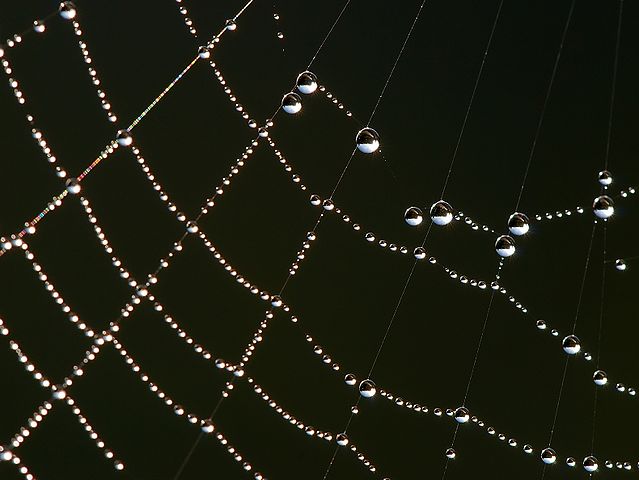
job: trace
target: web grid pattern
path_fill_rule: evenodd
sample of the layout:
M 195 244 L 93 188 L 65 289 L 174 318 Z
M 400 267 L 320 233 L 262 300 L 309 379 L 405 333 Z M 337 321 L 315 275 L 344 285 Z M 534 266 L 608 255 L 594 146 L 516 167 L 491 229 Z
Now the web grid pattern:
M 220 405 L 232 395 L 238 383 L 245 382 L 266 405 L 295 428 L 336 447 L 322 478 L 328 478 L 338 451 L 345 450 L 375 477 L 390 478 L 390 472 L 380 473 L 372 458 L 360 449 L 347 432 L 362 403 L 377 394 L 395 406 L 418 415 L 431 414 L 455 425 L 454 435 L 446 451 L 442 477 L 446 475 L 449 461 L 456 460 L 455 443 L 459 426 L 466 424 L 496 437 L 525 454 L 537 453 L 545 466 L 564 461 L 571 468 L 580 462 L 589 474 L 604 466 L 633 470 L 638 459 L 597 460 L 593 453 L 578 459 L 552 449 L 553 431 L 562 396 L 563 380 L 557 399 L 557 408 L 548 444 L 533 447 L 491 427 L 486 419 L 476 416 L 466 403 L 493 303 L 501 298 L 532 325 L 558 339 L 567 356 L 564 371 L 565 378 L 569 359 L 575 357 L 598 367 L 598 357 L 586 351 L 576 334 L 581 302 L 580 295 L 572 331 L 561 332 L 540 318 L 500 281 L 508 258 L 516 252 L 513 236 L 523 236 L 534 222 L 559 221 L 590 214 L 589 209 L 578 207 L 527 216 L 516 212 L 509 219 L 509 233 L 501 236 L 499 229 L 485 225 L 448 204 L 443 198 L 449 178 L 445 180 L 441 199 L 430 207 L 431 224 L 420 244 L 406 246 L 366 229 L 333 198 L 354 158 L 359 155 L 381 155 L 379 135 L 370 126 L 426 2 L 421 2 L 367 123 L 357 120 L 345 104 L 310 72 L 317 53 L 264 124 L 256 122 L 233 92 L 214 60 L 216 51 L 223 47 L 223 39 L 239 26 L 242 14 L 253 5 L 250 0 L 208 41 L 201 46 L 193 58 L 128 127 L 118 130 L 116 135 L 87 167 L 72 178 L 54 153 L 29 108 L 28 93 L 23 91 L 8 57 L 31 35 L 45 33 L 48 22 L 66 21 L 73 30 L 97 96 L 109 122 L 120 122 L 101 83 L 80 24 L 81 10 L 70 1 L 26 31 L 7 41 L 1 53 L 3 68 L 18 104 L 22 107 L 34 140 L 58 177 L 65 180 L 65 188 L 19 230 L 2 238 L 0 256 L 21 255 L 30 263 L 40 282 L 71 324 L 91 341 L 91 346 L 63 379 L 49 377 L 29 356 L 11 334 L 11 319 L 0 320 L 1 333 L 18 361 L 51 397 L 33 409 L 33 413 L 1 448 L 0 461 L 11 463 L 26 480 L 38 478 L 20 456 L 20 449 L 52 410 L 68 407 L 86 433 L 117 471 L 125 471 L 124 453 L 107 443 L 88 419 L 72 394 L 74 384 L 85 375 L 85 370 L 108 349 L 113 348 L 133 372 L 169 411 L 200 430 L 191 452 L 207 437 L 214 438 L 235 462 L 256 480 L 267 479 L 268 467 L 255 465 L 238 451 L 214 422 Z M 318 226 L 329 216 L 334 216 L 361 240 L 398 257 L 415 257 L 375 356 L 366 375 L 358 379 L 346 370 L 306 329 L 303 315 L 286 302 L 285 291 L 300 270 L 316 242 Z M 483 292 L 487 299 L 485 318 L 465 394 L 458 405 L 432 409 L 382 388 L 372 380 L 375 366 L 415 270 L 424 263 L 458 283 Z M 134 130 L 198 62 L 206 62 L 240 118 L 255 134 L 195 215 L 189 219 L 170 197 L 152 170 L 134 136 Z M 318 213 L 304 234 L 284 281 L 271 292 L 236 269 L 199 226 L 262 145 L 269 148 L 294 186 L 306 195 Z M 188 237 L 199 241 L 225 273 L 268 308 L 236 364 L 217 357 L 183 328 L 154 293 L 163 273 L 184 250 Z M 183 231 L 169 252 L 158 261 L 155 270 L 137 279 L 115 251 L 82 188 L 82 182 L 120 149 L 129 149 L 166 209 L 177 219 Z M 80 318 L 48 277 L 28 239 L 38 233 L 38 225 L 76 197 L 103 248 L 120 277 L 126 280 L 131 295 L 116 319 L 103 331 Z M 331 433 L 295 416 L 278 403 L 249 372 L 254 353 L 267 334 L 272 321 L 280 312 L 297 327 L 319 363 L 360 392 L 343 429 Z M 191 412 L 156 383 L 119 337 L 120 328 L 140 305 L 148 305 L 161 315 L 175 335 L 194 353 L 223 372 L 228 379 L 216 405 L 208 415 Z M 270 129 L 279 115 L 296 115 L 303 107 L 305 96 L 321 95 L 354 124 L 357 134 L 356 143 L 329 195 L 314 194 L 280 149 Z M 454 221 L 479 234 L 496 237 L 495 249 L 499 258 L 494 278 L 475 278 L 441 262 L 425 250 L 431 228 L 437 228 Z M 604 169 L 599 175 L 601 193 L 592 204 L 595 218 L 584 268 L 583 290 L 596 231 L 601 230 L 605 240 L 607 219 L 614 213 L 614 202 L 624 201 L 636 193 L 632 186 L 610 193 L 611 175 Z M 198 31 L 182 1 L 175 2 L 191 35 L 201 41 Z M 410 207 L 405 214 L 406 224 L 417 227 L 425 218 L 420 207 Z M 594 384 L 602 386 L 612 382 L 607 373 L 597 368 L 593 375 Z M 548 99 L 574 5 L 573 1 L 548 90 Z M 635 389 L 615 378 L 617 393 L 635 397 Z M 499 4 L 483 58 L 488 54 L 503 2 Z M 622 272 L 632 257 L 606 261 Z M 482 62 L 468 106 L 469 113 L 483 72 Z M 327 39 L 350 4 L 347 0 L 327 34 Z M 179 479 L 190 458 L 189 453 L 174 478 Z M 468 112 L 460 131 L 457 148 L 463 137 Z M 539 133 L 545 112 L 544 104 L 535 138 Z M 517 209 L 526 182 L 524 174 Z M 449 177 L 455 160 L 456 148 L 450 166 Z M 621 28 L 622 2 L 618 21 Z M 534 156 L 534 142 L 529 159 Z

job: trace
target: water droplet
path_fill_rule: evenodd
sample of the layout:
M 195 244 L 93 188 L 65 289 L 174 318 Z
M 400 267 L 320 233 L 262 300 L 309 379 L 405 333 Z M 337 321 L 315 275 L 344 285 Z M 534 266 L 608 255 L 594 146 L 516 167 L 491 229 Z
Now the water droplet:
M 583 461 L 583 465 L 584 469 L 588 472 L 593 472 L 597 470 L 598 468 L 598 463 L 597 459 L 593 456 L 586 456 Z
M 214 430 L 214 426 L 211 420 L 207 419 L 207 420 L 202 421 L 201 430 L 205 433 L 209 434 L 213 432 Z
M 35 22 L 34 20 L 33 27 L 35 32 L 40 33 L 44 32 L 46 28 L 44 22 L 43 22 L 40 20 L 36 20 Z
M 524 444 L 523 451 L 527 454 L 532 454 L 533 452 L 533 447 L 531 445 L 527 444 L 525 446 Z
M 421 260 L 425 258 L 426 256 L 426 252 L 424 248 L 422 247 L 416 247 L 414 250 L 414 256 L 417 260 Z
M 71 194 L 78 194 L 81 190 L 81 186 L 79 181 L 75 178 L 69 178 L 65 183 L 66 186 L 66 190 Z
M 508 257 L 512 256 L 515 252 L 515 243 L 513 238 L 507 235 L 502 235 L 496 240 L 495 245 L 495 249 L 498 255 L 502 257 Z
M 576 460 L 572 457 L 568 457 L 566 460 L 566 462 L 567 466 L 571 467 L 575 467 L 576 465 Z
M 311 94 L 315 92 L 318 86 L 317 79 L 316 75 L 309 71 L 304 71 L 298 75 L 297 79 L 296 84 L 298 91 L 304 94 Z
M 198 50 L 198 55 L 200 59 L 206 59 L 210 58 L 210 49 L 205 46 L 200 46 Z
M 622 259 L 617 259 L 615 262 L 615 268 L 619 271 L 624 271 L 627 269 L 627 265 L 625 261 Z
M 606 385 L 608 381 L 607 375 L 605 371 L 600 370 L 598 370 L 594 372 L 593 376 L 593 380 L 596 385 L 601 386 Z
M 380 140 L 379 134 L 372 128 L 367 127 L 362 129 L 358 132 L 356 136 L 356 140 L 357 148 L 362 152 L 368 154 L 375 152 L 379 148 L 380 144 L 379 140 Z
M 417 226 L 422 223 L 423 219 L 422 210 L 417 207 L 409 207 L 404 214 L 404 219 L 407 224 L 411 226 Z
M 469 421 L 470 417 L 468 409 L 464 407 L 459 407 L 455 410 L 454 414 L 455 420 L 459 423 L 466 423 Z
M 121 130 L 117 132 L 117 142 L 120 146 L 127 147 L 131 145 L 133 141 L 133 139 L 131 135 L 128 130 Z
M 349 440 L 346 434 L 344 433 L 340 433 L 336 435 L 336 443 L 340 446 L 344 446 L 348 445 L 349 441 Z
M 551 448 L 544 448 L 541 453 L 541 457 L 542 461 L 546 464 L 551 464 L 555 463 L 557 459 L 557 455 L 555 451 Z
M 525 214 L 516 212 L 512 214 L 509 218 L 508 223 L 508 227 L 511 234 L 518 236 L 525 235 L 529 230 L 529 219 Z
M 271 305 L 276 308 L 278 308 L 282 306 L 283 304 L 282 298 L 280 296 L 276 295 L 275 295 L 271 297 Z
M 232 31 L 236 30 L 237 26 L 237 25 L 233 19 L 228 19 L 225 23 L 225 27 L 227 30 Z
M 373 397 L 377 391 L 375 383 L 371 379 L 366 379 L 361 382 L 359 386 L 359 390 L 362 397 L 369 398 Z
M 10 461 L 13 459 L 13 455 L 11 451 L 5 447 L 5 449 L 0 452 L 0 461 Z
M 140 297 L 146 297 L 148 294 L 148 290 L 145 285 L 140 285 L 136 287 L 136 295 Z
M 57 386 L 53 392 L 52 397 L 57 400 L 61 400 L 66 398 L 66 392 L 62 386 Z
M 608 195 L 603 195 L 596 198 L 593 203 L 593 209 L 595 216 L 602 219 L 606 219 L 612 216 L 614 212 L 614 201 Z
M 197 223 L 195 221 L 191 220 L 186 223 L 186 226 L 187 232 L 192 233 L 196 233 L 199 231 L 199 227 Z
M 68 20 L 75 18 L 76 14 L 76 8 L 72 1 L 65 1 L 60 4 L 59 9 L 59 14 L 63 19 Z
M 607 186 L 611 184 L 613 180 L 612 176 L 610 172 L 606 170 L 604 170 L 599 172 L 598 176 L 598 180 L 601 185 L 606 186 Z
M 453 209 L 450 204 L 445 201 L 441 200 L 432 205 L 430 209 L 430 215 L 433 222 L 437 225 L 441 226 L 449 224 L 453 218 Z
M 297 94 L 293 92 L 289 92 L 283 97 L 281 102 L 282 108 L 286 113 L 291 114 L 295 114 L 299 112 L 302 108 L 301 97 Z
M 344 380 L 347 385 L 352 386 L 356 384 L 357 382 L 355 375 L 351 374 L 346 374 L 344 378 Z
M 456 458 L 456 453 L 454 449 L 452 448 L 448 448 L 445 453 L 446 457 L 451 460 Z
M 562 347 L 567 354 L 573 355 L 578 354 L 581 348 L 580 341 L 575 335 L 568 335 L 563 339 L 562 343 Z
M 547 327 L 547 326 L 544 320 L 538 320 L 536 323 L 537 328 L 541 330 L 545 330 Z

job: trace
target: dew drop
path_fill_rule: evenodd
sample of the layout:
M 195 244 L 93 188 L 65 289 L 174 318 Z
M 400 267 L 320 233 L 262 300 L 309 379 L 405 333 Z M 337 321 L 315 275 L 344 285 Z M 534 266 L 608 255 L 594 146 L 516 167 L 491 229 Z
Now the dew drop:
M 378 133 L 372 128 L 367 127 L 362 129 L 358 132 L 356 136 L 356 140 L 357 148 L 362 152 L 368 154 L 375 152 L 379 148 L 380 144 L 380 138 Z
M 578 354 L 581 349 L 580 340 L 574 335 L 568 335 L 563 339 L 562 343 L 562 347 L 567 354 L 572 355 Z
M 614 212 L 614 202 L 610 196 L 603 195 L 596 198 L 593 203 L 593 209 L 595 216 L 602 219 L 606 219 L 612 216 Z
M 375 383 L 371 379 L 366 379 L 361 382 L 359 386 L 359 390 L 362 397 L 369 398 L 373 397 L 377 391 Z
M 296 87 L 299 92 L 305 94 L 311 94 L 315 92 L 318 86 L 317 79 L 316 75 L 309 71 L 304 71 L 298 75 L 296 83 Z
M 302 108 L 301 97 L 297 94 L 293 92 L 288 92 L 282 99 L 281 106 L 284 111 L 289 114 L 297 114 Z

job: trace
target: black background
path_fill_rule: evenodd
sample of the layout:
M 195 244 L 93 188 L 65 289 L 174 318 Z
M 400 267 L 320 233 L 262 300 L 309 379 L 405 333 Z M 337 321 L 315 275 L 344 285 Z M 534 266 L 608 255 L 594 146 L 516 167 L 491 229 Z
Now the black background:
M 411 229 L 402 220 L 406 206 L 428 206 L 438 199 L 499 2 L 428 1 L 372 122 L 382 138 L 384 156 L 356 154 L 334 200 L 365 228 L 357 236 L 333 214 L 322 220 L 315 243 L 283 296 L 299 317 L 302 330 L 277 314 L 247 369 L 282 406 L 309 425 L 336 433 L 343 429 L 358 393 L 320 363 L 300 332 L 308 330 L 342 367 L 360 378 L 367 373 L 413 260 L 378 248 L 361 239 L 368 229 L 399 244 L 419 245 L 428 225 Z M 584 206 L 584 215 L 534 224 L 503 271 L 503 284 L 531 310 L 527 317 L 496 295 L 467 403 L 472 412 L 520 443 L 515 450 L 472 425 L 463 425 L 456 440 L 457 459 L 448 465 L 447 478 L 539 478 L 543 467 L 537 452 L 548 443 L 565 357 L 557 339 L 533 327 L 541 317 L 565 334 L 572 329 L 592 224 L 590 205 L 600 189 L 595 176 L 603 168 L 619 2 L 578 0 L 520 208 L 530 215 Z M 135 118 L 242 5 L 241 1 L 186 1 L 201 40 L 191 38 L 174 2 L 78 1 L 78 15 L 96 68 L 120 121 L 106 122 L 69 24 L 54 17 L 43 35 L 27 35 L 22 46 L 6 52 L 32 112 L 60 162 L 73 175 L 85 168 L 117 131 Z M 502 232 L 515 204 L 570 4 L 569 0 L 505 2 L 446 195 L 451 205 Z M 292 117 L 279 112 L 270 133 L 309 189 L 305 194 L 296 189 L 264 143 L 199 225 L 224 255 L 248 279 L 274 293 L 283 283 L 289 266 L 319 212 L 307 201 L 311 192 L 328 197 L 353 148 L 358 122 L 345 116 L 319 93 L 304 97 L 302 113 Z M 58 406 L 17 452 L 40 479 L 172 479 L 200 431 L 171 413 L 108 346 L 71 390 L 90 422 L 128 467 L 117 473 L 81 429 L 66 406 Z M 440 269 L 419 263 L 373 374 L 376 384 L 430 408 L 459 406 L 464 394 L 490 294 L 449 279 Z M 205 62 L 199 62 L 133 132 L 154 174 L 181 210 L 191 217 L 255 134 L 241 120 Z M 258 123 L 269 117 L 310 59 L 343 6 L 343 2 L 254 2 L 215 48 L 213 57 L 239 101 Z M 153 292 L 180 324 L 215 355 L 235 362 L 264 315 L 265 305 L 232 280 L 194 237 L 184 240 L 185 252 L 163 273 Z M 370 114 L 420 3 L 353 0 L 312 67 L 320 80 L 364 123 Z M 114 249 L 137 278 L 151 271 L 184 229 L 157 197 L 130 153 L 123 149 L 103 163 L 82 184 Z M 129 290 L 102 250 L 75 197 L 44 220 L 29 243 L 53 283 L 80 317 L 96 328 L 105 328 L 128 298 Z M 348 436 L 377 465 L 380 478 L 440 478 L 455 422 L 398 408 L 379 396 L 362 401 Z M 240 382 L 214 421 L 241 453 L 270 479 L 322 478 L 335 447 L 287 424 Z M 62 378 L 90 344 L 62 315 L 21 255 L 11 252 L 0 259 L 1 316 L 29 357 L 52 379 Z M 172 333 L 158 314 L 145 304 L 123 323 L 121 340 L 152 378 L 187 409 L 205 417 L 217 402 L 228 375 L 203 362 Z M 6 82 L 0 90 L 1 131 L 0 232 L 14 233 L 64 187 L 30 137 L 30 129 Z M 639 5 L 625 2 L 609 168 L 614 176 L 613 193 L 637 181 Z M 614 382 L 637 385 L 636 265 L 622 273 L 608 264 L 600 365 Z M 562 461 L 546 470 L 546 479 L 587 475 L 580 467 L 570 471 L 562 459 L 590 455 L 593 423 L 593 364 L 570 360 L 553 443 Z M 473 278 L 490 280 L 497 266 L 493 236 L 454 222 L 446 228 L 434 227 L 425 246 L 440 262 Z M 599 394 L 594 454 L 601 460 L 637 462 L 635 399 L 608 386 Z M 0 437 L 6 441 L 49 395 L 18 365 L 5 337 L 1 351 Z M 602 264 L 602 228 L 597 227 L 577 330 L 586 351 L 597 352 Z M 202 440 L 180 478 L 248 478 L 212 438 Z M 639 254 L 636 199 L 619 200 L 608 228 L 608 259 Z M 3 2 L 0 31 L 3 39 L 56 9 L 55 1 Z M 372 476 L 351 455 L 340 452 L 328 478 L 366 479 Z M 19 478 L 14 468 L 0 464 L 1 479 Z M 520 451 L 525 442 L 536 447 L 532 457 Z M 608 477 L 633 475 L 617 470 L 596 474 Z

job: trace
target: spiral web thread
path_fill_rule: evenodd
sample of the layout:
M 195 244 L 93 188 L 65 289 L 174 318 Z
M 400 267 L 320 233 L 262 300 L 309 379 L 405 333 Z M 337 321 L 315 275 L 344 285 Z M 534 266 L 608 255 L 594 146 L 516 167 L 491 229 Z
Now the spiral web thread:
M 199 429 L 199 434 L 190 451 L 173 478 L 177 480 L 181 475 L 192 454 L 202 439 L 210 435 L 256 480 L 265 479 L 266 475 L 259 471 L 235 449 L 224 435 L 214 424 L 213 420 L 222 402 L 232 394 L 234 383 L 242 381 L 250 384 L 253 392 L 286 421 L 308 435 L 329 442 L 334 442 L 355 457 L 373 476 L 379 476 L 376 466 L 344 433 L 322 431 L 295 417 L 281 406 L 258 384 L 256 379 L 248 375 L 247 368 L 255 349 L 263 337 L 275 310 L 281 309 L 299 326 L 309 345 L 314 343 L 312 336 L 303 329 L 301 320 L 284 301 L 283 295 L 288 283 L 298 270 L 303 260 L 315 241 L 315 231 L 325 216 L 336 214 L 359 235 L 362 227 L 333 201 L 333 197 L 356 151 L 352 153 L 330 195 L 323 200 L 317 194 L 311 197 L 312 203 L 320 207 L 321 211 L 302 243 L 301 247 L 290 267 L 289 274 L 276 294 L 271 294 L 251 282 L 232 266 L 214 245 L 204 232 L 199 229 L 197 222 L 214 208 L 216 199 L 239 173 L 251 157 L 256 147 L 265 143 L 272 149 L 287 175 L 292 173 L 292 167 L 277 146 L 268 129 L 270 122 L 282 111 L 279 105 L 271 117 L 264 125 L 259 126 L 255 137 L 231 166 L 229 173 L 206 201 L 195 218 L 189 219 L 178 213 L 176 218 L 183 224 L 185 231 L 175 242 L 173 250 L 167 253 L 158 263 L 158 267 L 147 275 L 144 280 L 134 278 L 117 256 L 91 207 L 89 199 L 82 193 L 73 191 L 73 186 L 64 189 L 49 202 L 41 212 L 24 224 L 24 228 L 13 234 L 2 238 L 2 248 L 0 256 L 22 254 L 33 267 L 43 285 L 71 322 L 86 336 L 92 339 L 93 345 L 63 380 L 57 382 L 51 379 L 30 360 L 27 354 L 12 336 L 9 327 L 4 320 L 0 320 L 0 333 L 5 337 L 10 348 L 24 368 L 32 374 L 42 387 L 51 392 L 51 400 L 35 407 L 33 415 L 24 422 L 24 426 L 9 440 L 0 444 L 0 461 L 12 463 L 18 471 L 28 480 L 35 479 L 35 475 L 19 456 L 19 449 L 28 439 L 30 433 L 38 427 L 49 413 L 60 404 L 66 404 L 95 444 L 113 464 L 115 470 L 125 470 L 125 464 L 99 435 L 94 427 L 84 415 L 78 403 L 70 394 L 75 381 L 84 375 L 84 368 L 100 356 L 108 346 L 112 346 L 120 355 L 131 369 L 170 410 Z M 257 296 L 269 306 L 265 316 L 252 336 L 239 362 L 235 365 L 215 358 L 206 348 L 195 341 L 172 317 L 150 291 L 159 283 L 157 275 L 163 270 L 183 251 L 182 242 L 189 235 L 197 237 L 212 255 L 214 260 L 239 284 L 252 294 Z M 99 240 L 121 276 L 127 279 L 132 291 L 130 299 L 121 310 L 121 315 L 110 324 L 108 328 L 100 332 L 92 328 L 89 324 L 78 318 L 48 277 L 37 260 L 36 254 L 27 242 L 30 236 L 36 234 L 36 226 L 48 216 L 63 205 L 75 192 L 78 196 L 88 220 L 92 225 Z M 155 310 L 162 313 L 166 321 L 179 337 L 206 361 L 211 362 L 231 377 L 210 414 L 204 418 L 187 411 L 153 381 L 124 345 L 118 335 L 120 324 L 126 320 L 137 307 L 144 302 L 149 302 Z M 108 160 L 110 155 L 119 148 L 131 148 L 141 168 L 170 212 L 181 211 L 169 198 L 152 173 L 137 143 L 130 145 L 120 141 L 123 135 L 129 135 L 151 110 L 157 106 L 170 91 L 189 71 L 199 61 L 208 61 L 215 74 L 216 80 L 225 90 L 231 101 L 235 103 L 236 109 L 246 121 L 250 117 L 241 104 L 230 91 L 223 76 L 213 61 L 207 60 L 213 56 L 225 33 L 234 29 L 241 16 L 252 4 L 254 0 L 249 0 L 205 46 L 206 52 L 201 49 L 198 53 L 167 86 L 117 138 L 103 147 L 97 158 L 75 177 L 78 187 L 88 175 L 93 175 L 100 163 Z M 439 263 L 435 257 L 428 257 L 426 262 L 446 275 L 465 284 L 490 292 L 490 306 L 496 295 L 503 295 L 515 309 L 527 318 L 535 319 L 528 309 L 505 289 L 498 281 L 503 262 L 500 262 L 497 276 L 493 281 L 473 279 L 458 273 L 453 269 Z M 13 70 L 8 60 L 9 54 L 35 29 L 31 28 L 15 35 L 1 47 L 2 65 L 18 103 L 27 109 L 25 97 L 13 75 Z M 419 261 L 426 258 L 425 251 L 422 255 L 426 237 L 423 243 L 413 249 L 397 245 L 376 237 L 370 232 L 365 235 L 364 239 L 401 256 L 413 251 L 417 260 L 413 265 L 397 305 L 396 311 L 406 290 L 408 282 Z M 66 176 L 66 171 L 57 164 L 44 137 L 44 132 L 37 127 L 34 119 L 27 112 L 27 119 L 31 125 L 34 138 L 60 178 Z M 418 414 L 429 413 L 429 409 L 415 402 L 408 401 L 381 388 L 376 387 L 381 396 L 401 408 L 406 408 Z M 118 117 L 113 113 L 110 103 L 106 98 L 106 92 L 101 89 L 97 73 L 93 68 L 89 66 L 89 72 L 109 120 L 115 123 Z M 91 58 L 78 20 L 79 14 L 77 7 L 72 6 L 75 15 L 70 18 L 75 34 L 79 39 L 79 45 L 87 64 L 91 64 Z M 379 104 L 412 31 L 418 20 L 419 14 L 424 6 L 423 2 L 411 25 L 410 29 L 388 78 L 371 114 L 372 118 Z M 583 213 L 583 209 L 578 207 L 575 209 L 535 215 L 534 220 L 539 221 L 562 218 Z M 341 368 L 319 345 L 314 345 L 313 350 L 317 357 L 329 368 L 340 375 Z M 495 230 L 485 225 L 479 224 L 459 211 L 454 215 L 456 220 L 468 225 L 471 229 L 496 234 Z M 182 0 L 176 0 L 177 6 L 191 35 L 197 39 L 199 34 Z M 315 59 L 350 4 L 349 0 L 340 9 L 336 19 L 325 36 L 307 68 L 310 69 Z M 361 127 L 360 123 L 356 119 L 335 96 L 320 85 L 319 90 L 335 105 Z M 435 408 L 432 412 L 435 416 L 443 418 L 458 418 L 454 408 L 444 409 Z M 614 92 L 618 59 L 619 41 L 619 32 L 621 28 L 621 8 L 620 10 L 616 49 L 612 100 L 614 103 Z M 299 175 L 293 173 L 292 180 L 299 189 L 306 192 L 307 188 L 302 182 Z M 51 21 L 57 21 L 57 10 L 38 22 L 44 25 Z M 476 427 L 484 429 L 487 422 L 473 415 L 472 422 Z M 619 193 L 618 197 L 625 198 L 636 193 L 632 186 Z M 466 118 L 469 114 L 479 81 L 479 76 L 474 87 Z M 336 449 L 323 478 L 328 476 L 333 461 L 338 450 Z M 609 149 L 611 128 L 609 125 L 606 155 L 606 165 Z M 625 387 L 621 392 L 634 396 L 634 389 Z M 470 385 L 470 380 L 461 406 L 465 407 Z M 378 357 L 390 328 L 390 324 L 377 353 Z M 347 374 L 348 384 L 354 385 L 356 381 Z M 488 45 L 490 46 L 497 19 L 495 20 Z M 537 321 L 537 327 L 541 329 L 549 328 L 546 324 L 540 325 Z M 352 413 L 344 431 L 345 433 L 353 418 Z M 488 52 L 488 47 L 484 55 L 480 75 Z M 495 434 L 495 430 L 488 426 L 488 433 Z M 610 117 L 610 126 L 612 123 L 612 103 L 611 101 Z M 248 127 L 257 129 L 258 125 L 251 125 L 249 120 Z M 552 336 L 557 337 L 559 332 L 552 330 Z M 518 446 L 517 442 L 513 441 L 514 445 L 509 441 L 510 446 Z M 478 350 L 473 366 L 473 371 L 477 360 Z M 368 374 L 371 376 L 375 361 Z M 594 238 L 596 224 L 592 231 Z M 609 260 L 604 259 L 604 267 Z M 587 263 L 590 257 L 590 248 L 588 254 Z M 506 438 L 505 433 L 498 436 Z M 358 396 L 356 408 L 360 401 Z M 457 434 L 458 423 L 454 433 Z M 602 306 L 604 300 L 602 292 Z M 624 466 L 630 462 L 623 462 Z M 559 397 L 557 405 L 559 410 Z

